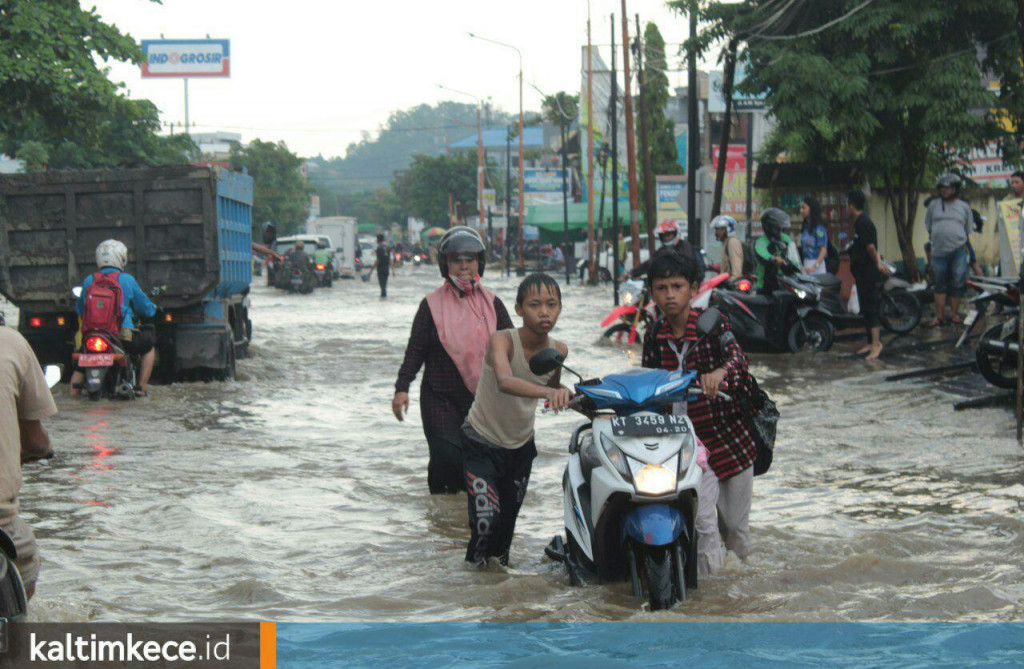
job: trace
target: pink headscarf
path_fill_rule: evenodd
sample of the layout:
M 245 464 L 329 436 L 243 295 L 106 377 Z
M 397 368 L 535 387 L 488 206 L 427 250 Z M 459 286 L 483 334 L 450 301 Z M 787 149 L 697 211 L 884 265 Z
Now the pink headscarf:
M 475 395 L 491 334 L 496 331 L 497 319 L 494 307 L 494 295 L 477 284 L 468 292 L 462 292 L 446 280 L 444 285 L 427 296 L 427 301 L 442 345 L 455 364 L 468 390 Z

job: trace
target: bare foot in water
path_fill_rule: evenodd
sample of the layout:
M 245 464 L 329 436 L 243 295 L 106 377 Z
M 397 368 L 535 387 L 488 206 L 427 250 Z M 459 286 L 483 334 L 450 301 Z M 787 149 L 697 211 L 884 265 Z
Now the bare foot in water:
M 871 344 L 868 344 L 863 347 L 859 349 L 856 351 L 856 355 L 864 355 L 870 352 L 872 348 Z
M 868 361 L 876 361 L 878 360 L 883 349 L 883 345 L 880 344 L 876 347 L 873 346 L 869 347 L 870 353 L 865 359 Z

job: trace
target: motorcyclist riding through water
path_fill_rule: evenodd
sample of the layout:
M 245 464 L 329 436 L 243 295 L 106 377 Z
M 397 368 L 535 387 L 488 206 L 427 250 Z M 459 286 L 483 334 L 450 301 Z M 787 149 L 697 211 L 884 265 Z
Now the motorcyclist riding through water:
M 756 267 L 757 287 L 763 294 L 770 295 L 779 288 L 778 273 L 784 267 L 791 264 L 791 260 L 787 257 L 792 240 L 782 230 L 790 224 L 790 216 L 782 210 L 774 207 L 768 209 L 762 214 L 761 222 L 764 235 L 755 242 L 754 249 L 757 262 Z
M 678 223 L 674 220 L 666 220 L 659 223 L 656 230 L 661 246 L 652 257 L 628 273 L 631 278 L 640 278 L 646 276 L 653 261 L 656 256 L 669 250 L 673 250 L 681 255 L 692 258 L 697 264 L 699 277 L 703 278 L 706 270 L 704 258 L 699 249 L 681 237 Z
M 101 284 L 120 291 L 120 331 L 107 333 L 121 340 L 126 350 L 140 356 L 140 368 L 138 385 L 135 389 L 136 396 L 145 396 L 154 365 L 155 355 L 153 343 L 140 335 L 135 318 L 136 314 L 148 318 L 155 314 L 156 306 L 142 290 L 134 277 L 125 271 L 128 259 L 128 250 L 124 243 L 110 238 L 97 246 L 95 257 L 98 271 L 84 280 L 76 304 L 76 310 L 83 321 L 89 320 L 86 309 L 91 289 Z M 79 395 L 85 374 L 76 368 L 71 379 L 71 394 Z
M 735 236 L 737 223 L 733 217 L 725 215 L 719 215 L 712 220 L 711 225 L 717 240 L 722 243 L 722 258 L 720 264 L 720 272 L 729 274 L 731 279 L 737 279 L 741 277 L 743 272 L 744 256 L 743 243 Z

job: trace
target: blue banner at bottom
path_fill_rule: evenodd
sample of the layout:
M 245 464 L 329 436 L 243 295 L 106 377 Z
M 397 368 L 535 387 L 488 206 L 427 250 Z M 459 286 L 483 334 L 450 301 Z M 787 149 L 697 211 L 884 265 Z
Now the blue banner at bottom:
M 469 623 L 281 624 L 277 628 L 277 661 L 281 669 L 314 669 L 332 667 L 583 667 L 591 669 L 626 667 L 855 667 L 1018 667 L 1024 665 L 1024 623 Z

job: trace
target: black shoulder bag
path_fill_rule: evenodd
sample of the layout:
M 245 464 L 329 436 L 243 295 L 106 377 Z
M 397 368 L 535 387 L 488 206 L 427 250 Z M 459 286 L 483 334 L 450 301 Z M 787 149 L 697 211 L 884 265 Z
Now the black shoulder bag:
M 756 445 L 756 455 L 754 465 L 754 476 L 758 476 L 767 472 L 772 464 L 776 437 L 777 425 L 780 415 L 775 403 L 764 390 L 759 387 L 755 378 L 751 374 L 751 379 L 753 387 L 749 400 L 749 420 Z

